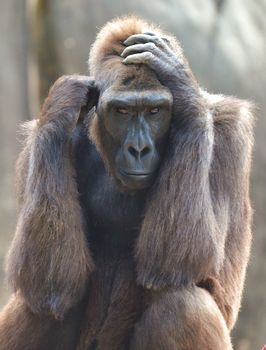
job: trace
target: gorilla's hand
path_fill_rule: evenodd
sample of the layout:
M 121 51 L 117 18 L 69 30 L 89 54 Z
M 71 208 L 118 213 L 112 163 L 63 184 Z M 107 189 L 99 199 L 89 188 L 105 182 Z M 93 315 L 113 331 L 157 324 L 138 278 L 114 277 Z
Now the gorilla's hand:
M 164 82 L 175 77 L 179 76 L 179 71 L 184 69 L 184 66 L 182 58 L 178 58 L 175 52 L 173 51 L 167 38 L 161 37 L 153 33 L 146 33 L 142 34 L 138 34 L 130 36 L 123 44 L 127 46 L 121 55 L 124 58 L 123 63 L 128 64 L 145 64 L 149 66 L 158 75 L 159 79 Z
M 195 106 L 199 107 L 201 103 L 200 93 L 198 85 L 188 64 L 181 52 L 177 53 L 171 46 L 170 42 L 167 38 L 161 37 L 154 33 L 144 33 L 130 36 L 124 43 L 126 47 L 122 53 L 123 61 L 124 64 L 144 64 L 148 66 L 156 73 L 158 78 L 161 83 L 169 88 L 173 95 L 174 101 L 175 99 L 174 107 L 177 113 L 182 112 L 191 116 L 191 114 L 198 114 L 198 111 L 195 111 Z
M 80 113 L 80 111 L 88 111 L 97 103 L 98 95 L 97 91 L 94 85 L 94 79 L 88 76 L 71 75 L 67 76 L 63 76 L 58 79 L 51 88 L 43 106 L 41 113 L 40 120 L 42 124 L 59 118 L 67 128 L 74 128 L 80 116 L 84 116 L 84 113 Z

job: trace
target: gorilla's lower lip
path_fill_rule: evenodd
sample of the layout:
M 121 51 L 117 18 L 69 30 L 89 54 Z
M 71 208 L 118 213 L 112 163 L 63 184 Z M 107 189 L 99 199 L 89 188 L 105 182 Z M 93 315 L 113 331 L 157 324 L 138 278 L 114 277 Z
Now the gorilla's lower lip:
M 148 173 L 136 172 L 129 172 L 123 171 L 121 168 L 120 171 L 123 175 L 127 176 L 136 177 L 147 177 L 152 175 L 153 174 L 152 172 Z

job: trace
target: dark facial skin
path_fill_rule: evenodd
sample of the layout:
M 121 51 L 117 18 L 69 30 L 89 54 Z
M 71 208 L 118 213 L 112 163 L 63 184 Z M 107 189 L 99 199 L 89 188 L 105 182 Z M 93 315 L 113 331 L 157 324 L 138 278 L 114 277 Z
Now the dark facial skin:
M 101 115 L 106 131 L 111 137 L 116 147 L 115 156 L 115 175 L 122 183 L 124 188 L 132 191 L 142 189 L 150 186 L 153 180 L 161 160 L 163 147 L 170 124 L 171 118 L 172 96 L 168 89 L 163 87 L 159 89 L 143 89 L 139 91 L 106 91 L 101 95 L 98 111 Z

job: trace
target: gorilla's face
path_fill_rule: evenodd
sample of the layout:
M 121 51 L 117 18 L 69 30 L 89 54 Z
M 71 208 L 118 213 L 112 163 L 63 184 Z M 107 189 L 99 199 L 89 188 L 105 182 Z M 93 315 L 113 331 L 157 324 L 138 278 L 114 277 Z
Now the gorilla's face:
M 134 89 L 120 89 L 109 88 L 101 95 L 98 105 L 97 113 L 104 132 L 102 132 L 102 139 L 109 139 L 109 149 L 105 149 L 107 161 L 112 169 L 113 175 L 122 186 L 124 190 L 128 190 L 132 191 L 142 189 L 150 186 L 154 178 L 162 157 L 164 145 L 166 140 L 171 120 L 172 100 L 172 96 L 168 89 L 164 87 L 156 80 L 156 84 L 145 86 L 145 82 L 140 83 L 134 85 Z

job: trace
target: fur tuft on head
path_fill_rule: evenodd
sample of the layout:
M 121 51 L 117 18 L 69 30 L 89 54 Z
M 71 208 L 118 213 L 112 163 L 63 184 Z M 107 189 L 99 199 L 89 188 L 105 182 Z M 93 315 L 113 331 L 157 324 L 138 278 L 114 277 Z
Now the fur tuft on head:
M 123 16 L 123 17 L 114 19 L 106 24 L 99 32 L 94 43 L 91 48 L 89 59 L 89 67 L 90 75 L 94 76 L 97 80 L 99 74 L 104 71 L 104 72 L 108 71 L 109 63 L 113 66 L 117 63 L 121 64 L 122 61 L 121 54 L 125 48 L 124 42 L 130 35 L 139 34 L 147 32 L 154 32 L 167 38 L 171 44 L 173 48 L 181 54 L 180 46 L 175 38 L 163 32 L 159 27 L 147 22 L 140 18 L 133 16 Z

